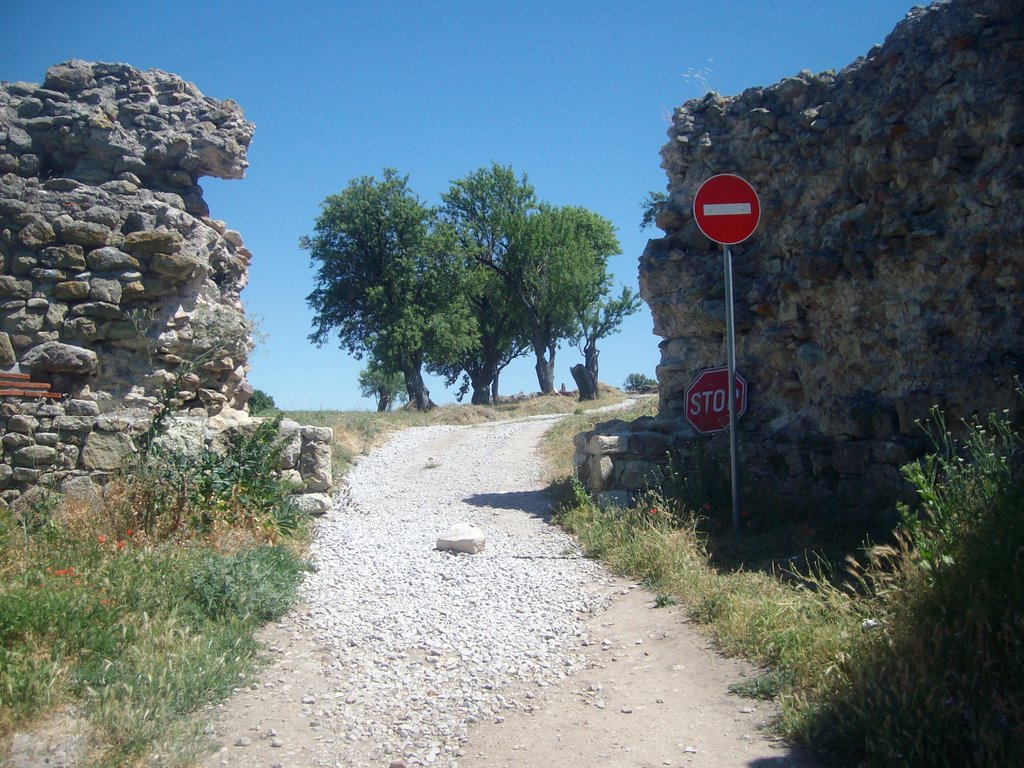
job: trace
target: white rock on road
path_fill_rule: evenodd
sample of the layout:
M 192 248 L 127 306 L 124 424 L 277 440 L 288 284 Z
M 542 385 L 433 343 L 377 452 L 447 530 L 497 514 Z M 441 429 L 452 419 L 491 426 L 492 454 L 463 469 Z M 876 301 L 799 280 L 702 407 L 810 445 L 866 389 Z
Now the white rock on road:
M 477 554 L 485 549 L 486 537 L 483 531 L 469 523 L 457 523 L 438 538 L 435 548 L 439 550 L 470 554 Z

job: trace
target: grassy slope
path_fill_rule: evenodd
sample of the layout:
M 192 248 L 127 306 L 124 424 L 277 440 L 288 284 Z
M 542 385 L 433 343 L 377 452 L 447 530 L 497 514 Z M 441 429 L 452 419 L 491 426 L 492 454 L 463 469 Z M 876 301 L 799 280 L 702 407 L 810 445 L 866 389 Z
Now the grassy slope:
M 977 425 L 966 445 L 941 444 L 937 461 L 921 472 L 908 471 L 927 507 L 919 512 L 905 512 L 909 525 L 889 545 L 866 548 L 843 568 L 835 568 L 826 557 L 805 556 L 785 570 L 778 567 L 801 534 L 786 530 L 785 520 L 736 542 L 719 534 L 694 500 L 651 493 L 630 510 L 596 507 L 577 489 L 559 519 L 578 536 L 587 552 L 658 591 L 660 604 L 682 602 L 695 620 L 707 626 L 724 650 L 765 664 L 765 674 L 736 690 L 742 695 L 778 698 L 782 708 L 781 732 L 812 745 L 826 764 L 876 766 L 983 766 L 1024 765 L 1024 503 L 1020 436 L 993 418 L 986 428 Z M 556 475 L 568 475 L 563 433 L 588 429 L 592 422 L 581 418 L 551 434 Z

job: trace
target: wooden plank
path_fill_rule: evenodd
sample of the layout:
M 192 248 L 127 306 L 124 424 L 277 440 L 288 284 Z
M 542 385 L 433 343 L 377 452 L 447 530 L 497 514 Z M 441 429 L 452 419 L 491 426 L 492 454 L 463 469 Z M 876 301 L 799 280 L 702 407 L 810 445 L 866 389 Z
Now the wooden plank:
M 0 377 L 0 386 L 11 387 L 15 387 L 28 390 L 41 390 L 46 391 L 50 390 L 50 385 L 44 382 L 16 381 L 7 381 Z
M 19 397 L 32 398 L 39 397 L 55 399 L 63 398 L 63 394 L 54 392 L 35 390 L 13 389 L 0 389 L 0 397 Z
M 20 373 L 10 372 L 12 373 L 0 373 L 0 380 L 7 379 L 23 381 L 30 379 L 30 374 Z

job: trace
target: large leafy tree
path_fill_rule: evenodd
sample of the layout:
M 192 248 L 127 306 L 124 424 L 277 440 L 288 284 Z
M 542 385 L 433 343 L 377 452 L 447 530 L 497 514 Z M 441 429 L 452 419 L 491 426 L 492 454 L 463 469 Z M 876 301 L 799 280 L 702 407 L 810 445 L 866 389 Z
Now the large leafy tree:
M 508 314 L 499 323 L 506 340 L 499 345 L 507 352 L 528 344 L 535 354 L 539 388 L 546 393 L 554 392 L 554 356 L 561 340 L 574 336 L 577 316 L 608 290 L 607 258 L 620 251 L 611 222 L 578 206 L 559 208 L 540 203 L 525 176 L 517 178 L 511 168 L 493 164 L 454 182 L 449 192 L 443 195 L 443 214 L 453 227 L 468 261 L 498 276 L 497 281 L 479 283 L 486 287 L 486 301 L 477 304 L 477 315 L 482 334 L 486 325 L 482 318 L 494 321 L 496 308 Z
M 573 367 L 571 371 L 578 388 L 580 400 L 594 399 L 598 396 L 599 352 L 596 342 L 616 332 L 625 318 L 635 313 L 640 308 L 640 297 L 629 288 L 624 286 L 619 296 L 596 300 L 578 315 L 578 327 L 573 342 L 584 356 L 584 363 Z
M 518 307 L 514 299 L 508 296 L 498 277 L 493 273 L 467 260 L 462 276 L 462 294 L 477 324 L 476 342 L 454 359 L 437 363 L 431 367 L 433 371 L 444 376 L 449 387 L 461 377 L 462 381 L 457 397 L 461 401 L 467 391 L 472 390 L 471 403 L 483 405 L 497 400 L 499 375 L 508 364 L 529 351 L 529 343 L 523 335 Z
M 448 192 L 442 195 L 442 214 L 455 232 L 464 261 L 462 291 L 476 319 L 478 331 L 477 343 L 460 359 L 448 361 L 438 369 L 451 384 L 463 373 L 464 380 L 460 396 L 471 386 L 473 404 L 485 404 L 497 396 L 499 374 L 509 363 L 530 349 L 521 303 L 508 280 L 501 272 L 513 235 L 522 230 L 528 216 L 538 210 L 536 195 L 524 176 L 518 179 L 511 168 L 494 163 L 453 182 Z
M 402 373 L 409 399 L 421 411 L 433 406 L 422 377 L 423 366 L 430 354 L 449 359 L 475 341 L 475 326 L 457 289 L 454 234 L 449 226 L 437 224 L 435 211 L 423 204 L 408 186 L 408 179 L 392 169 L 385 169 L 382 179 L 366 176 L 352 180 L 341 193 L 326 198 L 313 235 L 300 240 L 317 269 L 315 287 L 306 300 L 316 314 L 310 339 L 321 346 L 336 332 L 340 346 L 358 358 L 368 353 L 384 369 Z
M 526 332 L 535 355 L 535 368 L 541 393 L 555 392 L 554 379 L 555 357 L 560 341 L 574 337 L 579 315 L 608 291 L 610 279 L 607 273 L 607 259 L 620 251 L 613 225 L 608 220 L 584 208 L 571 206 L 557 207 L 542 205 L 537 213 L 527 218 L 513 239 L 503 262 L 492 267 L 503 275 L 510 290 L 518 299 L 524 314 Z

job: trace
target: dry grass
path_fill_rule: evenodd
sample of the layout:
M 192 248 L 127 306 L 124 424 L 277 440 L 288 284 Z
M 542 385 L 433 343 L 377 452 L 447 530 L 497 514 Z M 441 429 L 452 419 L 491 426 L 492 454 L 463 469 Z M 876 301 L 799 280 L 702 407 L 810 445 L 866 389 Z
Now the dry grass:
M 628 397 L 617 389 L 601 385 L 601 399 L 582 403 L 574 397 L 562 395 L 534 396 L 523 399 L 509 399 L 494 405 L 481 406 L 455 404 L 440 406 L 423 413 L 409 407 L 386 413 L 367 411 L 290 411 L 285 415 L 303 424 L 330 427 L 334 432 L 333 446 L 335 478 L 340 478 L 358 456 L 365 455 L 381 444 L 393 433 L 406 428 L 439 425 L 467 425 L 501 421 L 514 421 L 542 415 L 584 413 L 591 410 L 624 401 Z M 571 451 L 571 434 L 567 442 Z

